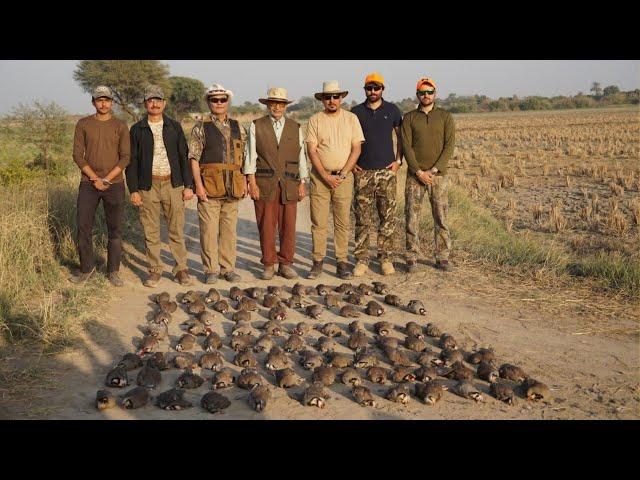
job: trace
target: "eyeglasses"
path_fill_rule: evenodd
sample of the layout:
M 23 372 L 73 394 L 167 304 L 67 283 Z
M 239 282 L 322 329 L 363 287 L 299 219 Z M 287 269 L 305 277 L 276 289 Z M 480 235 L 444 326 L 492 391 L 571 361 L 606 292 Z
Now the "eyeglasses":
M 382 90 L 382 88 L 381 86 L 369 85 L 371 86 L 366 86 L 364 87 L 366 91 L 377 91 L 375 92 Z
M 322 99 L 323 98 L 325 100 L 329 100 L 333 99 L 336 100 L 342 98 L 342 95 L 340 94 L 333 94 L 331 95 L 323 95 Z
M 435 93 L 435 89 L 430 89 L 432 90 L 419 90 L 417 93 L 419 96 L 432 95 Z
M 208 101 L 210 103 L 226 103 L 228 100 L 228 98 L 209 98 Z

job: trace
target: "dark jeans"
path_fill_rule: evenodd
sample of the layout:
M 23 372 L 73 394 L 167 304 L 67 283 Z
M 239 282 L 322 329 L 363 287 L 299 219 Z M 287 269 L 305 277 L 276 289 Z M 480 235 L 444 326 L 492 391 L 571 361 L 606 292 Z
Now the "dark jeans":
M 77 201 L 78 247 L 82 273 L 88 273 L 95 267 L 95 261 L 93 251 L 92 233 L 95 215 L 100 200 L 102 200 L 105 214 L 108 233 L 108 256 L 107 269 L 109 273 L 119 270 L 122 250 L 122 228 L 125 200 L 125 189 L 124 182 L 117 182 L 104 191 L 98 191 L 91 182 L 81 180 Z

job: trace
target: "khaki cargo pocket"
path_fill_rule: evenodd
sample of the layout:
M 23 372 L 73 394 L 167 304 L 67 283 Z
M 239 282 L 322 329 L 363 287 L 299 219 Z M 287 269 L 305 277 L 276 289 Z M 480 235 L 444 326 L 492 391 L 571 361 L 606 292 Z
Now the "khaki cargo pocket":
M 207 195 L 213 198 L 220 198 L 225 196 L 226 192 L 223 173 L 222 164 L 205 164 L 201 166 L 201 170 L 204 187 L 207 193 Z
M 244 194 L 244 189 L 245 181 L 244 176 L 240 170 L 232 170 L 232 197 L 237 198 L 243 198 Z

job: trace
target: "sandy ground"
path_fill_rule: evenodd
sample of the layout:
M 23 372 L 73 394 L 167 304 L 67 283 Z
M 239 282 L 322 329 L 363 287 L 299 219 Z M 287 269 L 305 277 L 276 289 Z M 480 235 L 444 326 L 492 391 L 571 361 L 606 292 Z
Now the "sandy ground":
M 198 225 L 195 201 L 191 201 L 187 213 L 187 245 L 189 252 L 189 267 L 198 275 L 193 287 L 183 287 L 170 280 L 171 258 L 167 249 L 163 251 L 168 268 L 159 286 L 151 290 L 140 283 L 146 274 L 144 253 L 129 245 L 123 275 L 125 287 L 117 291 L 101 317 L 89 323 L 82 337 L 82 346 L 72 352 L 41 360 L 53 372 L 60 387 L 30 403 L 8 403 L 1 409 L 0 416 L 7 418 L 89 419 L 636 419 L 640 417 L 640 389 L 639 348 L 636 319 L 620 318 L 616 320 L 618 327 L 631 333 L 617 335 L 591 334 L 580 335 L 562 328 L 561 322 L 524 301 L 517 307 L 502 305 L 480 295 L 464 296 L 456 287 L 467 275 L 463 268 L 444 274 L 425 264 L 415 275 L 407 276 L 399 267 L 396 275 L 384 279 L 403 300 L 421 299 L 430 311 L 428 317 L 421 317 L 390 307 L 384 319 L 400 326 L 411 320 L 437 323 L 443 331 L 450 333 L 467 349 L 492 346 L 496 351 L 499 363 L 511 363 L 521 366 L 533 377 L 548 384 L 554 396 L 549 402 L 533 403 L 520 398 L 510 407 L 490 397 L 487 383 L 476 379 L 476 384 L 486 393 L 484 402 L 477 404 L 447 391 L 435 407 L 427 406 L 413 396 L 407 407 L 392 403 L 379 396 L 390 386 L 367 383 L 380 403 L 377 408 L 361 407 L 352 400 L 350 390 L 342 384 L 334 384 L 325 410 L 302 406 L 295 397 L 304 387 L 284 390 L 271 385 L 272 398 L 265 412 L 259 414 L 248 407 L 248 391 L 233 387 L 220 392 L 232 400 L 232 405 L 222 415 L 210 415 L 199 406 L 200 399 L 210 388 L 205 384 L 196 390 L 188 390 L 185 397 L 195 403 L 193 408 L 177 412 L 164 411 L 150 404 L 137 410 L 112 409 L 99 413 L 94 407 L 95 392 L 103 386 L 105 375 L 124 353 L 131 352 L 142 335 L 140 328 L 154 309 L 151 295 L 166 290 L 173 296 L 190 288 L 205 292 L 209 288 L 202 283 L 202 267 L 199 254 Z M 281 284 L 291 286 L 296 282 L 277 277 L 270 281 L 257 280 L 261 271 L 259 242 L 252 201 L 245 199 L 240 203 L 237 270 L 243 280 L 236 285 L 243 287 Z M 310 268 L 311 243 L 308 199 L 299 205 L 296 269 L 301 274 Z M 333 285 L 343 283 L 335 275 L 335 262 L 330 260 L 325 265 L 325 274 L 317 281 L 300 280 L 306 284 L 323 283 Z M 179 324 L 189 317 L 179 306 L 169 330 L 172 345 L 181 333 Z M 174 369 L 162 372 L 162 385 L 151 393 L 155 395 L 172 387 L 180 372 Z M 325 310 L 322 320 L 336 322 L 345 329 L 350 320 Z M 232 324 L 229 312 L 214 329 L 221 334 L 229 334 Z M 284 322 L 286 327 L 306 319 L 301 312 L 289 310 L 291 314 Z M 227 346 L 222 351 L 228 367 L 238 372 L 240 368 L 232 364 L 234 352 Z M 373 339 L 372 324 L 379 319 L 362 314 L 361 319 Z M 253 314 L 253 326 L 259 326 L 265 319 L 266 308 Z M 226 296 L 231 285 L 221 279 L 215 286 Z M 362 281 L 383 280 L 376 262 L 373 274 Z M 321 335 L 314 331 L 304 338 L 309 346 Z M 298 366 L 296 361 L 295 371 L 308 380 L 311 374 Z M 339 351 L 349 353 L 343 335 Z M 168 342 L 162 342 L 161 351 L 173 351 Z M 266 353 L 256 355 L 263 366 Z M 274 381 L 261 365 L 261 374 Z M 137 369 L 128 376 L 135 383 Z M 426 340 L 437 351 L 435 339 Z M 328 256 L 334 255 L 330 241 Z M 399 330 L 393 336 L 405 338 Z M 204 376 L 209 378 L 213 372 L 205 371 Z

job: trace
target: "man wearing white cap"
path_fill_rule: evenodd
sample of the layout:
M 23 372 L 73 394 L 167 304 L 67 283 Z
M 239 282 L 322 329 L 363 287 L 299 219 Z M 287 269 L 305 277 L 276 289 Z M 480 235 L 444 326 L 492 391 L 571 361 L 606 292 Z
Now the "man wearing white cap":
M 337 275 L 342 279 L 349 279 L 353 277 L 350 266 L 347 262 L 350 218 L 350 208 L 352 203 L 354 181 L 352 171 L 361 153 L 361 145 L 365 139 L 358 117 L 352 113 L 340 108 L 341 101 L 349 92 L 341 89 L 337 81 L 328 81 L 323 84 L 322 92 L 315 93 L 315 98 L 322 101 L 324 110 L 315 114 L 309 119 L 306 140 L 309 156 L 313 165 L 311 177 L 312 188 L 310 201 L 312 226 L 313 264 L 308 276 L 311 279 L 317 278 L 322 272 L 324 258 L 326 254 L 329 208 L 333 210 L 335 252 L 337 263 Z
M 267 98 L 260 98 L 259 102 L 267 105 L 269 114 L 252 122 L 250 126 L 243 170 L 248 176 L 249 194 L 254 201 L 256 216 L 260 239 L 264 269 L 262 278 L 268 280 L 275 275 L 275 263 L 279 264 L 278 273 L 289 280 L 299 277 L 291 266 L 295 251 L 297 203 L 305 197 L 304 183 L 308 177 L 308 169 L 303 141 L 302 132 L 298 123 L 284 116 L 288 104 L 292 102 L 287 98 L 287 89 L 275 87 L 268 89 Z M 279 252 L 276 253 L 276 233 L 279 233 Z
M 189 153 L 197 197 L 200 231 L 201 254 L 205 275 L 205 283 L 214 284 L 219 273 L 227 282 L 237 282 L 241 278 L 235 271 L 237 234 L 238 200 L 246 196 L 246 180 L 241 171 L 246 143 L 246 132 L 237 120 L 229 118 L 227 113 L 233 93 L 219 84 L 214 84 L 206 90 L 205 95 L 211 114 L 203 117 L 192 129 L 189 147 Z

